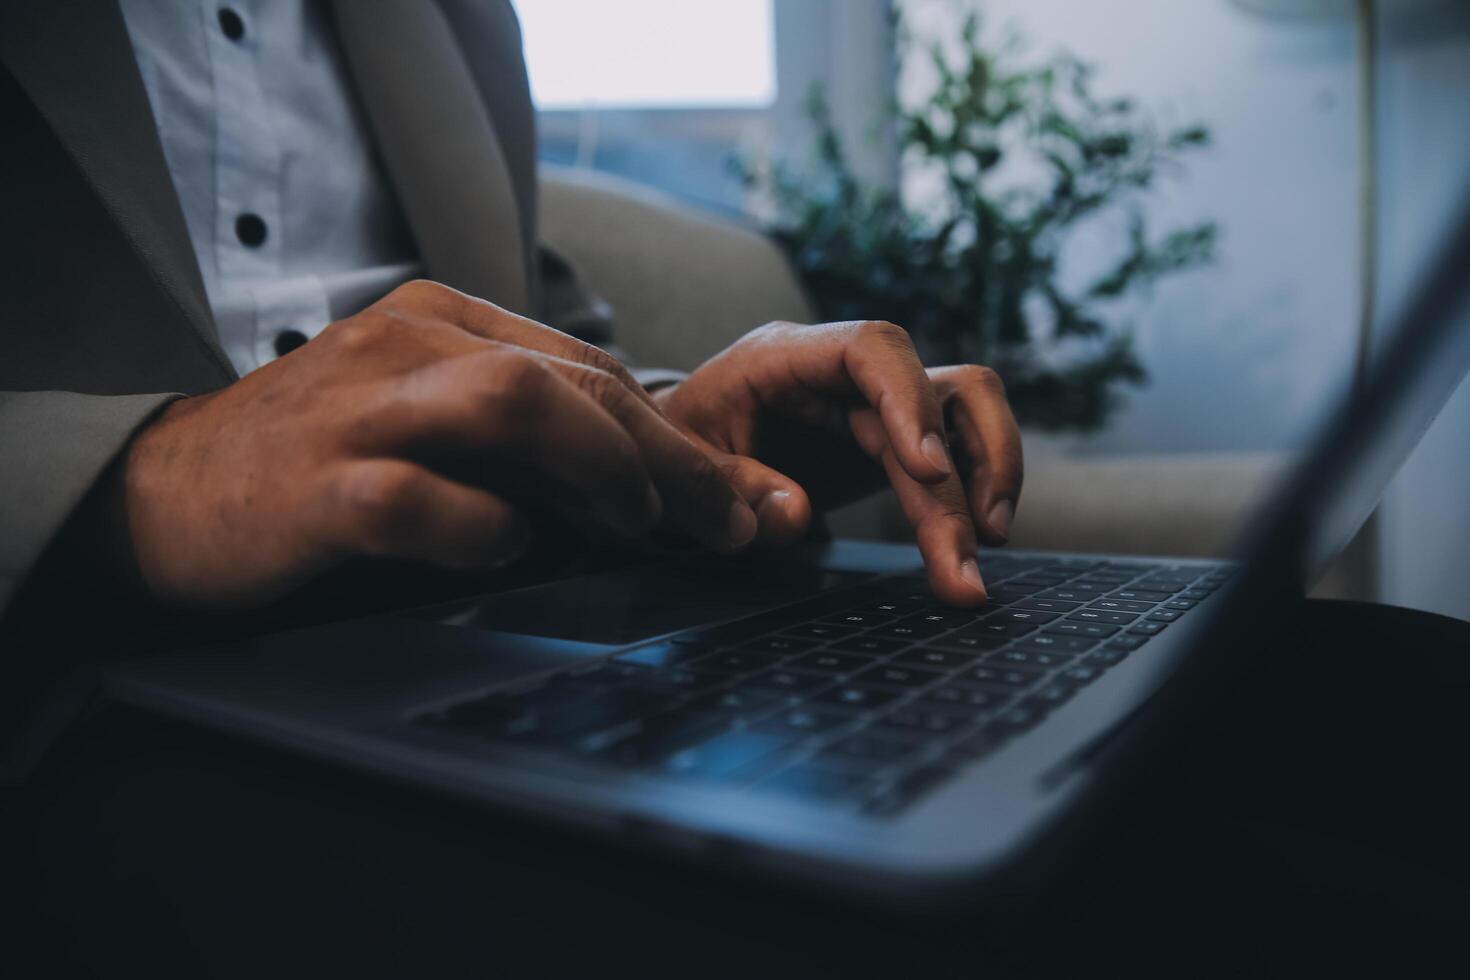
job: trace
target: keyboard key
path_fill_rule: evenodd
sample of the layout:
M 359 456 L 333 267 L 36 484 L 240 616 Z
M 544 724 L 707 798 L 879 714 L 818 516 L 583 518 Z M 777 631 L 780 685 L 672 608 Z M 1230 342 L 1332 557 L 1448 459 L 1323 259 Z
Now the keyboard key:
M 891 765 L 911 756 L 924 745 L 922 740 L 890 734 L 885 732 L 863 731 L 839 741 L 819 754 L 818 758 L 836 768 L 852 768 L 871 771 Z
M 1119 632 L 1120 627 L 1094 623 L 1062 621 L 1043 628 L 1042 632 L 1047 634 L 1062 635 L 1072 635 L 1102 638 L 1110 636 Z
M 855 676 L 854 681 L 860 683 L 866 683 L 905 688 L 922 687 L 941 677 L 939 672 L 906 666 L 892 665 L 884 665 L 871 668 Z
M 1038 610 L 1048 612 L 1063 613 L 1071 611 L 1079 607 L 1082 602 L 1049 598 L 1031 597 L 1012 604 L 1012 609 Z
M 1167 623 L 1157 622 L 1143 621 L 1134 624 L 1128 628 L 1128 633 L 1148 636 L 1155 635 L 1163 631 L 1167 627 Z
M 944 608 L 932 608 L 905 619 L 904 622 L 926 623 L 940 626 L 946 629 L 955 629 L 972 623 L 979 618 L 979 613 L 974 611 Z
M 1116 648 L 1109 645 L 1084 657 L 1082 663 L 1086 665 L 1104 669 L 1114 665 L 1127 657 L 1128 649 Z
M 856 613 L 869 613 L 892 618 L 911 614 L 918 611 L 931 603 L 933 599 L 925 599 L 921 598 L 914 600 L 886 599 L 855 609 Z
M 699 692 L 728 683 L 730 677 L 726 674 L 711 672 L 700 669 L 667 668 L 635 678 L 628 683 L 629 687 L 656 693 L 666 692 L 671 694 Z
M 901 694 L 891 689 L 875 687 L 870 685 L 848 683 L 831 688 L 812 698 L 811 703 L 839 706 L 847 709 L 872 710 L 882 707 L 900 698 Z
M 849 713 L 825 708 L 812 704 L 805 704 L 776 714 L 766 719 L 754 728 L 755 732 L 796 736 L 813 735 L 851 724 L 855 717 Z
M 1176 599 L 1164 603 L 1164 609 L 1185 611 L 1194 608 L 1197 603 L 1195 600 L 1183 599 Z
M 951 644 L 961 638 L 976 636 L 1000 637 L 1008 640 L 1017 637 L 1026 635 L 1037 629 L 1039 623 L 994 618 L 974 625 L 958 633 L 943 638 L 940 644 Z M 1053 618 L 1050 614 L 1036 613 L 1035 615 Z
M 1006 737 L 1019 734 L 1031 728 L 1044 717 L 1045 713 L 1034 708 L 1020 705 L 1007 710 L 984 726 L 982 730 L 986 735 Z
M 789 694 L 807 694 L 829 685 L 832 681 L 831 675 L 800 672 L 781 669 L 771 669 L 746 678 L 737 684 L 737 688 L 753 688 Z
M 1096 666 L 1085 664 L 1079 664 L 1061 671 L 1057 678 L 1058 682 L 1069 685 L 1078 686 L 1089 683 L 1102 673 Z
M 1171 593 L 1149 591 L 1134 589 L 1123 589 L 1111 593 L 1107 598 L 1122 600 L 1128 600 L 1152 604 L 1167 600 L 1171 597 Z
M 1049 588 L 1057 585 L 1066 580 L 1068 576 L 1062 575 L 1049 575 L 1036 573 L 1021 576 L 1007 582 L 1007 586 L 1014 587 L 1033 586 L 1041 588 Z
M 920 702 L 901 707 L 882 717 L 875 723 L 879 728 L 929 734 L 941 734 L 956 730 L 970 723 L 974 718 L 974 714 L 968 711 L 951 709 L 945 706 L 928 702 Z
M 988 605 L 1003 606 L 1024 599 L 1042 590 L 1040 586 L 1025 587 L 1006 584 L 988 590 Z
M 1012 637 L 1004 634 L 998 635 L 951 635 L 930 641 L 920 650 L 942 649 L 978 653 L 994 650 L 1004 646 L 1011 641 Z M 1031 632 L 1032 628 L 1027 627 L 1021 632 Z
M 865 629 L 891 622 L 897 617 L 890 615 L 867 612 L 848 612 L 829 617 L 825 622 L 849 626 L 859 629 Z
M 959 672 L 950 682 L 954 684 L 1012 691 L 1019 691 L 1034 685 L 1045 675 L 1037 671 L 984 664 Z
M 934 669 L 945 670 L 956 668 L 970 664 L 979 657 L 979 651 L 966 651 L 922 647 L 913 649 L 895 658 L 894 664 L 910 664 Z
M 1134 587 L 1143 590 L 1165 592 L 1170 594 L 1179 592 L 1191 585 L 1190 580 L 1155 580 L 1142 580 L 1132 583 Z
M 1076 685 L 1061 683 L 1050 683 L 1043 686 L 1033 693 L 1025 697 L 1019 704 L 1024 707 L 1043 712 L 1053 710 L 1072 698 L 1077 689 Z
M 1094 609 L 1101 609 L 1135 613 L 1141 613 L 1149 611 L 1153 607 L 1153 603 L 1122 599 L 1102 598 L 1091 603 L 1087 608 Z
M 803 652 L 817 646 L 818 642 L 814 640 L 783 636 L 771 636 L 750 641 L 742 645 L 739 649 L 760 652 L 765 652 L 789 654 Z
M 750 651 L 725 651 L 706 656 L 691 664 L 700 670 L 736 674 L 752 672 L 766 668 L 784 659 L 782 654 L 761 653 Z
M 993 654 L 985 660 L 986 665 L 1009 667 L 1020 667 L 1039 670 L 1051 670 L 1069 663 L 1074 659 L 1075 653 L 1058 653 L 1012 648 Z
M 1097 593 L 1109 593 L 1118 589 L 1126 584 L 1128 580 L 1126 577 L 1093 580 L 1089 579 L 1066 583 L 1066 588 L 1077 589 L 1083 589 Z
M 793 636 L 818 640 L 830 640 L 854 634 L 859 631 L 857 626 L 847 626 L 825 623 L 814 623 L 789 627 L 783 631 L 783 636 Z
M 909 620 L 900 621 L 875 629 L 872 634 L 883 637 L 911 641 L 915 641 L 931 638 L 947 630 L 947 627 L 930 623 L 916 623 Z
M 1169 609 L 1160 609 L 1148 615 L 1147 619 L 1151 621 L 1165 623 L 1172 622 L 1177 619 L 1182 615 L 1182 611 Z
M 1178 598 L 1190 600 L 1201 600 L 1209 597 L 1212 593 L 1214 589 L 1195 587 L 1185 589 L 1178 593 Z
M 706 714 L 722 714 L 737 719 L 746 720 L 766 714 L 787 703 L 783 696 L 755 690 L 737 688 L 702 695 L 684 704 L 681 710 Z
M 992 621 L 1023 623 L 1035 626 L 1040 626 L 1060 618 L 1059 614 L 1050 612 L 1007 608 L 1005 611 L 990 617 Z M 980 625 L 989 625 L 990 619 L 986 623 Z
M 1136 635 L 1123 635 L 1110 640 L 1106 645 L 1108 649 L 1128 651 L 1136 649 L 1148 640 L 1148 636 Z
M 872 658 L 860 655 L 826 650 L 821 650 L 799 656 L 787 664 L 790 668 L 818 672 L 844 674 L 865 668 L 872 665 Z
M 952 684 L 947 684 L 925 693 L 922 699 L 945 705 L 959 706 L 986 711 L 994 711 L 1008 704 L 1012 699 L 1012 695 L 998 690 Z
M 1098 641 L 1097 637 L 1081 636 L 1055 635 L 1043 633 L 1027 637 L 1017 642 L 1016 647 L 1022 650 L 1033 650 L 1064 654 L 1077 654 L 1092 648 Z
M 905 641 L 866 634 L 842 639 L 830 644 L 828 649 L 877 656 L 885 656 L 901 649 L 907 645 Z
M 1079 610 L 1068 615 L 1068 619 L 1073 621 L 1094 622 L 1109 625 L 1126 625 L 1135 621 L 1139 618 L 1137 614 L 1106 610 L 1093 609 L 1089 607 Z
M 1070 583 L 1035 594 L 1035 598 L 1042 599 L 1054 599 L 1082 603 L 1090 601 L 1102 594 L 1103 589 L 1081 588 Z

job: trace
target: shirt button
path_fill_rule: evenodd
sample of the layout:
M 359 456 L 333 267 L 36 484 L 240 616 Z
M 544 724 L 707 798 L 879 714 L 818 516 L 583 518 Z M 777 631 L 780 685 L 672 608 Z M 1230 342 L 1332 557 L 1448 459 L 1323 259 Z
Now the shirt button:
M 217 16 L 220 27 L 225 36 L 232 41 L 238 41 L 243 37 L 245 30 L 244 22 L 238 13 L 229 7 L 222 7 L 218 9 Z
M 308 339 L 302 332 L 292 329 L 287 329 L 277 334 L 274 340 L 274 348 L 278 356 L 283 356 L 300 347 L 306 343 Z
M 265 241 L 267 236 L 267 226 L 261 217 L 253 213 L 244 213 L 237 217 L 235 224 L 235 228 L 238 240 L 243 244 L 249 247 L 257 247 Z

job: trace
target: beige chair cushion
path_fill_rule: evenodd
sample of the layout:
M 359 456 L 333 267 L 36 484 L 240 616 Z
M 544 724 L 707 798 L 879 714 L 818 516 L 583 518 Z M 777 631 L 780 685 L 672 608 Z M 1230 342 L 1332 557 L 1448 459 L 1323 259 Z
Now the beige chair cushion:
M 565 168 L 543 167 L 540 196 L 541 239 L 572 262 L 590 288 L 610 303 L 617 319 L 617 342 L 639 366 L 690 370 L 749 330 L 775 319 L 810 322 L 814 314 L 778 246 L 754 230 L 702 214 L 653 191 L 609 176 Z

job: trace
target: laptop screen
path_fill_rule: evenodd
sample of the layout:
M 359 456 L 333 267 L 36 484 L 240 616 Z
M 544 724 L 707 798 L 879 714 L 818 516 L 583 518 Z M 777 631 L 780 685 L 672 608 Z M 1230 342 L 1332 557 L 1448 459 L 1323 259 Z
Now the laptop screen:
M 1347 396 L 1281 488 L 1248 525 L 1236 554 L 1245 559 L 1258 561 L 1265 559 L 1285 561 L 1301 586 L 1312 582 L 1366 521 L 1394 476 L 1470 369 L 1470 201 L 1400 311 L 1385 347 L 1371 367 L 1364 388 Z

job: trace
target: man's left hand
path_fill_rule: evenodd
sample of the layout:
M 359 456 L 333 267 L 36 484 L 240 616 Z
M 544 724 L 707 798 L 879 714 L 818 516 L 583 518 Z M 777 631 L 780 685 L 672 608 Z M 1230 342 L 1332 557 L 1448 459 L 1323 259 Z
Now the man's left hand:
M 998 545 L 1007 540 L 1023 477 L 1021 439 L 998 376 L 986 366 L 962 365 L 924 369 L 905 330 L 884 321 L 863 321 L 810 326 L 775 322 L 752 332 L 707 362 L 683 382 L 654 396 L 670 419 L 710 454 L 759 517 L 758 543 L 776 545 L 791 542 L 806 532 L 813 510 L 839 506 L 879 489 L 886 478 L 914 527 L 935 593 L 952 604 L 975 605 L 986 598 L 977 560 L 977 540 Z

